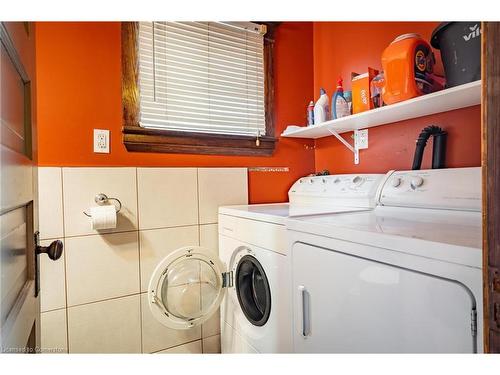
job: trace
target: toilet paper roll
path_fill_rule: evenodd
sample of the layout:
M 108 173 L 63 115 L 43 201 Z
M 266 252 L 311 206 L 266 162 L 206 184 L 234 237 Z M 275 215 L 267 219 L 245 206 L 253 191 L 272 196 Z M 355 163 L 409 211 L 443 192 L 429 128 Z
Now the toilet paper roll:
M 104 205 L 102 206 L 98 206 L 90 208 L 91 221 L 92 229 L 95 230 L 109 229 L 116 228 L 117 216 L 116 209 L 114 205 Z

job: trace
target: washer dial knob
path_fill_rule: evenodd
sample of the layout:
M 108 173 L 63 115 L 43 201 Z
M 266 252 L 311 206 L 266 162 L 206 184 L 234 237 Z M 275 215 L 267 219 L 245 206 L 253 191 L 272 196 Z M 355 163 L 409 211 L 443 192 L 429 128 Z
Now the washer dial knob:
M 400 186 L 402 181 L 400 177 L 394 177 L 391 181 L 391 185 L 395 188 L 399 187 Z
M 360 176 L 356 176 L 352 179 L 352 183 L 357 186 L 361 185 L 364 181 L 364 179 Z
M 423 182 L 424 182 L 423 178 L 419 176 L 416 176 L 412 178 L 410 184 L 412 189 L 415 189 L 421 186 L 422 186 Z

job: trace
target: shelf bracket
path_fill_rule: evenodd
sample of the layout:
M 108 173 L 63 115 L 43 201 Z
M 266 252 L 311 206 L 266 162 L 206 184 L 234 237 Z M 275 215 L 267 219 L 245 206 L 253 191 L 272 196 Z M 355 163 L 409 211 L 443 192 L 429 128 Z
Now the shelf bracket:
M 354 130 L 354 137 L 355 141 L 353 146 L 342 137 L 339 133 L 334 130 L 330 128 L 326 129 L 333 135 L 351 151 L 354 155 L 354 164 L 358 165 L 359 163 L 359 149 L 357 145 L 356 139 L 358 130 Z

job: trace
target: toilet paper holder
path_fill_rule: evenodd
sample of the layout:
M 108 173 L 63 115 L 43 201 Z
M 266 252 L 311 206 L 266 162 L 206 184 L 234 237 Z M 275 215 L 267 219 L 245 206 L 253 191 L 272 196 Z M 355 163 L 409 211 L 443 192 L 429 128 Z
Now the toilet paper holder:
M 103 205 L 107 203 L 111 200 L 115 201 L 118 205 L 115 204 L 116 209 L 116 213 L 119 213 L 122 207 L 122 205 L 121 201 L 117 198 L 109 197 L 105 194 L 104 193 L 100 193 L 96 195 L 94 199 L 97 204 L 99 205 Z M 84 211 L 83 212 L 87 217 L 91 217 L 91 215 Z

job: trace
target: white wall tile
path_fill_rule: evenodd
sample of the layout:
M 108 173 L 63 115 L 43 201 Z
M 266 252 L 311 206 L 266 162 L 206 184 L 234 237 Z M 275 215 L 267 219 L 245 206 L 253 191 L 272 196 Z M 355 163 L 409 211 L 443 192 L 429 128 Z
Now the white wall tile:
M 140 231 L 140 239 L 141 283 L 141 291 L 146 291 L 148 287 L 151 276 L 158 263 L 166 256 L 173 251 L 184 246 L 194 246 L 199 244 L 198 233 L 198 226 L 188 226 L 184 227 L 169 228 Z
M 68 321 L 69 349 L 70 353 L 141 353 L 140 300 L 140 295 L 135 295 L 126 297 L 78 306 L 68 308 Z
M 204 323 L 202 325 L 202 337 L 204 338 L 220 334 L 220 310 L 217 310 L 214 315 L 210 318 Z
M 63 252 L 60 258 L 54 261 L 49 258 L 46 254 L 42 254 L 39 256 L 40 266 L 40 298 L 41 310 L 42 312 L 66 307 L 66 296 L 65 273 L 65 255 L 67 249 L 63 248 Z M 39 242 L 43 246 L 47 246 L 54 240 L 43 240 Z
M 137 168 L 138 184 L 139 220 L 140 229 L 146 229 L 179 226 L 198 224 L 197 178 L 197 172 L 196 168 Z
M 138 232 L 125 232 L 110 234 L 66 238 L 67 294 L 69 306 L 84 303 L 131 294 L 139 292 L 139 263 Z
M 62 309 L 41 313 L 41 349 L 43 353 L 48 353 L 59 354 L 68 352 L 67 337 L 67 332 L 66 309 Z
M 218 255 L 219 254 L 218 247 L 218 224 L 206 224 L 204 225 L 200 225 L 200 245 L 209 249 Z M 202 337 L 207 337 L 219 334 L 220 332 L 220 312 L 218 309 L 217 312 L 202 325 Z
M 82 213 L 87 210 L 92 206 L 97 206 L 94 199 L 95 195 L 99 193 L 103 193 L 110 197 L 118 198 L 122 204 L 122 208 L 117 217 L 117 227 L 113 229 L 102 230 L 101 233 L 128 231 L 137 229 L 137 203 L 136 172 L 136 168 L 63 168 L 63 191 L 65 236 L 73 236 L 100 233 L 91 228 L 91 223 L 89 218 Z
M 215 354 L 216 353 L 221 353 L 220 339 L 220 335 L 214 335 L 216 336 L 206 337 L 208 338 L 203 338 L 203 353 Z
M 154 354 L 201 354 L 202 352 L 202 340 L 198 340 L 196 341 L 181 345 L 168 349 L 157 352 Z
M 218 245 L 218 224 L 205 224 L 200 226 L 200 245 L 209 249 L 215 253 L 213 254 L 219 254 Z
M 199 199 L 199 212 L 200 224 L 217 223 L 218 207 L 226 205 L 248 204 L 248 193 L 247 168 L 198 168 Z
M 142 311 L 142 335 L 143 353 L 150 353 L 169 348 L 193 341 L 201 338 L 201 329 L 199 326 L 191 329 L 183 330 L 176 330 L 168 328 L 157 321 L 152 314 L 149 308 L 146 293 L 141 295 Z
M 38 167 L 38 195 L 39 229 L 41 239 L 56 238 L 60 238 L 64 236 L 63 229 L 63 204 L 61 168 L 57 167 Z

